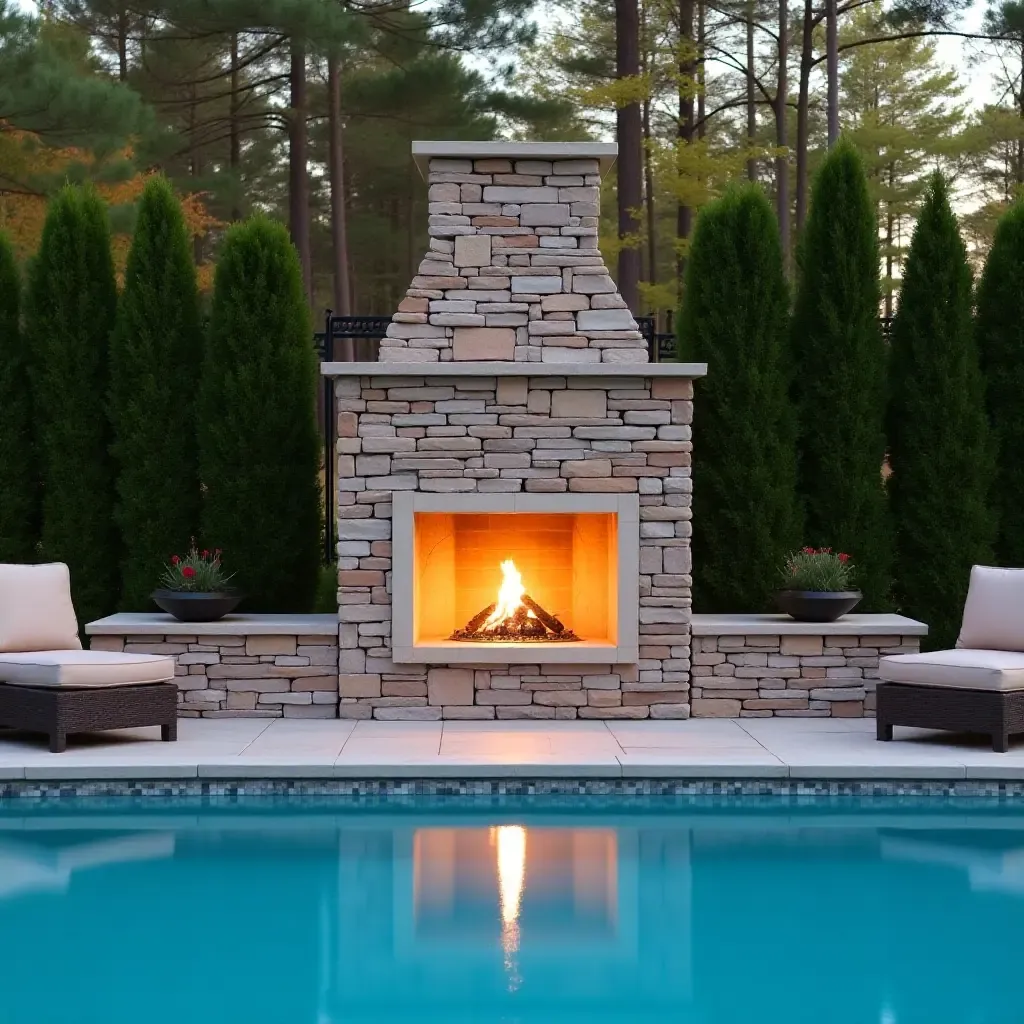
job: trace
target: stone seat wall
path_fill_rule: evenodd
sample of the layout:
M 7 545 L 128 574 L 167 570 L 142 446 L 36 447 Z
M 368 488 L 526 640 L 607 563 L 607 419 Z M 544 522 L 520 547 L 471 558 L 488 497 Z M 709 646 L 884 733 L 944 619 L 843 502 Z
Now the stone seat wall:
M 241 631 L 259 621 L 260 616 L 239 616 L 239 623 L 201 624 L 205 632 L 181 632 L 191 624 L 159 625 L 170 617 L 153 615 L 153 632 L 114 632 L 119 615 L 89 625 L 91 649 L 172 656 L 176 664 L 176 680 L 179 690 L 179 717 L 337 718 L 338 704 L 338 642 L 332 616 L 320 616 L 332 626 L 331 634 L 290 632 L 254 633 Z M 216 625 L 222 625 L 223 632 L 210 631 Z
M 781 616 L 694 616 L 691 688 L 691 717 L 866 717 L 874 714 L 879 661 L 882 656 L 917 653 L 926 627 L 921 623 L 895 615 L 857 615 L 858 624 L 800 624 Z M 745 620 L 752 632 L 737 633 Z M 770 632 L 784 627 L 786 632 Z

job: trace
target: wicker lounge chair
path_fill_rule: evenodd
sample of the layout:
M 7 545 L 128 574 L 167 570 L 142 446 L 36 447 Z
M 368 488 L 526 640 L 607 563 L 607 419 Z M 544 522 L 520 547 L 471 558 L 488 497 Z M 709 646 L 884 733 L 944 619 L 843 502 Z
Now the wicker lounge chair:
M 988 734 L 994 751 L 1007 752 L 1011 735 L 1024 732 L 1024 570 L 974 566 L 956 649 L 881 658 L 879 668 L 882 682 L 878 685 L 876 719 L 878 740 L 892 740 L 894 725 Z
M 162 656 L 82 650 L 71 595 L 69 569 L 62 562 L 39 565 L 0 564 L 0 726 L 47 733 L 53 753 L 64 751 L 68 734 L 86 731 L 160 725 L 163 741 L 176 740 L 177 694 L 174 659 Z

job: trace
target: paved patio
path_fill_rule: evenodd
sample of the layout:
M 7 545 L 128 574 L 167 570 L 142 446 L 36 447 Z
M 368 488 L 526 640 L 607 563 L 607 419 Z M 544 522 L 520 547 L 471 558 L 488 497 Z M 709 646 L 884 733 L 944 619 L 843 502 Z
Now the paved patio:
M 467 722 L 402 723 L 266 719 L 181 720 L 176 744 L 160 744 L 157 729 L 126 730 L 72 738 L 66 754 L 49 754 L 42 739 L 7 732 L 0 734 L 0 779 L 99 779 L 327 777 L 600 777 L 759 778 L 1024 779 L 1024 742 L 1004 754 L 994 754 L 982 739 L 897 728 L 898 740 L 881 744 L 874 739 L 875 721 L 868 719 L 774 719 L 608 722 Z

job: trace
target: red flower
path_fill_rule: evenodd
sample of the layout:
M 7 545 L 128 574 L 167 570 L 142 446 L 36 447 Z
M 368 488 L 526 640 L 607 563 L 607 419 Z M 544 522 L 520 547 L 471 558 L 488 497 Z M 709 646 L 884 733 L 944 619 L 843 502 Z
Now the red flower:
M 191 579 L 195 577 L 196 573 L 194 568 L 187 566 L 182 571 L 182 575 L 187 579 Z
M 220 557 L 222 553 L 222 549 L 218 548 L 217 547 L 214 551 L 214 555 L 217 559 L 218 558 Z
M 171 564 L 176 566 L 180 563 L 181 559 L 176 555 L 171 556 Z
M 802 552 L 809 555 L 812 555 L 816 553 L 815 549 L 812 547 L 805 547 Z
M 838 557 L 841 562 L 844 563 L 848 562 L 850 557 L 847 553 L 838 553 Z
M 201 557 L 206 560 L 209 556 L 209 552 L 207 549 L 203 549 L 201 553 Z

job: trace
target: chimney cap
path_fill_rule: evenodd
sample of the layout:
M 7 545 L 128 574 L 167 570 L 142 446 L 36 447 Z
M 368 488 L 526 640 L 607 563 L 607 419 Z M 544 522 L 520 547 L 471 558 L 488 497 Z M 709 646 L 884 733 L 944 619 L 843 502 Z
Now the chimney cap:
M 430 158 L 495 159 L 501 158 L 518 159 L 559 160 L 598 159 L 601 173 L 605 173 L 615 161 L 617 154 L 617 144 L 613 142 L 526 142 L 457 140 L 453 141 L 431 141 L 412 141 L 412 152 L 414 160 L 422 175 L 426 177 Z

